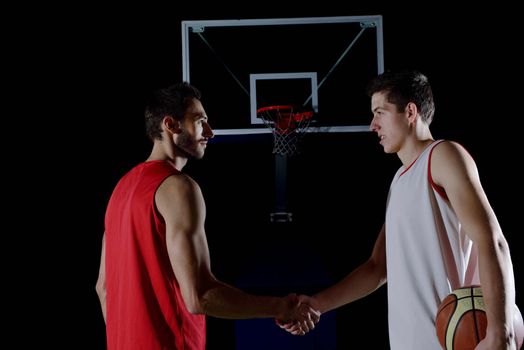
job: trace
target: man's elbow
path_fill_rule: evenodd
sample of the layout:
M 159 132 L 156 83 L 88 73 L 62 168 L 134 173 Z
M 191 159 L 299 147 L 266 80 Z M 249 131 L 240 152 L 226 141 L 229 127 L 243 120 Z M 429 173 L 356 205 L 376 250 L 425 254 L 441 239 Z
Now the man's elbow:
M 186 305 L 186 307 L 189 313 L 194 314 L 205 314 L 204 310 L 200 305 L 193 303 L 189 303 L 191 304 Z
M 189 298 L 191 299 L 185 302 L 185 303 L 187 311 L 192 314 L 205 314 L 205 304 L 204 300 L 201 299 L 203 298 Z
M 371 275 L 375 276 L 376 281 L 377 285 L 377 288 L 381 286 L 387 282 L 387 266 L 385 260 L 386 259 L 377 259 L 373 257 L 372 257 L 368 260 L 368 264 L 369 270 Z
M 106 290 L 104 281 L 98 280 L 95 287 L 96 292 L 98 296 L 101 301 L 105 300 Z
M 209 314 L 217 305 L 222 303 L 220 295 L 215 288 L 208 287 L 198 292 L 196 291 L 186 298 L 184 300 L 186 307 L 187 311 L 193 314 Z
M 192 314 L 206 314 L 206 305 L 208 304 L 207 299 L 207 294 L 204 290 L 200 292 L 196 290 L 189 291 L 191 292 L 181 294 L 183 295 L 184 303 L 188 312 Z
M 215 279 L 202 281 L 198 284 L 199 288 L 195 287 L 186 289 L 182 293 L 183 298 L 187 311 L 192 314 L 207 314 L 217 305 L 217 301 L 221 300 L 220 293 L 217 288 L 219 285 Z
M 509 256 L 510 255 L 509 246 L 508 242 L 502 234 L 499 234 L 495 240 L 495 246 L 499 253 L 501 253 Z

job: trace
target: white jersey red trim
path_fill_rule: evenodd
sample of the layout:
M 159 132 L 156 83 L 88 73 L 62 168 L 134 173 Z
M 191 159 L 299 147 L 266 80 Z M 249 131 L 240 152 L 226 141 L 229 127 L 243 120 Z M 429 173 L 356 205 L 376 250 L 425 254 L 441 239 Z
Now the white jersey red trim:
M 386 231 L 388 314 L 390 345 L 392 350 L 441 350 L 435 331 L 435 316 L 439 304 L 451 291 L 461 286 L 480 283 L 478 273 L 478 256 L 473 242 L 466 236 L 454 211 L 451 207 L 444 190 L 433 183 L 430 172 L 432 151 L 442 140 L 431 143 L 410 166 L 399 168 L 392 181 L 388 197 L 385 225 Z

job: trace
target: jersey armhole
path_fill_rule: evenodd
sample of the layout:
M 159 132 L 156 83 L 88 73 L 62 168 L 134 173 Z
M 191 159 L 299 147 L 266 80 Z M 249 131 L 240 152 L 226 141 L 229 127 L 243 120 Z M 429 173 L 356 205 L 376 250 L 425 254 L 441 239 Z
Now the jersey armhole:
M 428 161 L 428 179 L 431 186 L 444 200 L 449 201 L 449 200 L 444 188 L 434 183 L 431 173 L 431 159 L 433 150 L 441 143 L 445 141 L 446 140 L 441 140 L 431 148 Z

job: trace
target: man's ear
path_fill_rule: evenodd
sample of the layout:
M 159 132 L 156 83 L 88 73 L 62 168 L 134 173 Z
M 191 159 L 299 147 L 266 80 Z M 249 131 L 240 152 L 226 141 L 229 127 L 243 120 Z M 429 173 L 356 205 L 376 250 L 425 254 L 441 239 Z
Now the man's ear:
M 168 131 L 174 134 L 177 134 L 181 132 L 180 123 L 178 120 L 170 116 L 165 116 L 162 122 L 162 123 L 164 130 Z
M 414 123 L 418 114 L 418 109 L 415 103 L 411 102 L 409 102 L 406 106 L 405 111 L 408 119 L 410 123 Z

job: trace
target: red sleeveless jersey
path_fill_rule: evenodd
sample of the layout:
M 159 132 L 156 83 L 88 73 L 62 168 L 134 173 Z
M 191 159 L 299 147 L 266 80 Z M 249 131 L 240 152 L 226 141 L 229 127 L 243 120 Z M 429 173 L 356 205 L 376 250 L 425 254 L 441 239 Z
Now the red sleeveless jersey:
M 106 288 L 107 292 L 106 305 L 106 329 L 108 350 L 159 349 L 205 350 L 206 316 L 190 314 L 186 308 L 178 284 L 171 266 L 166 246 L 166 237 L 165 225 L 155 206 L 154 196 L 160 184 L 169 176 L 180 173 L 172 165 L 164 161 L 149 161 L 136 166 L 119 181 L 109 201 L 105 218 L 105 246 Z

